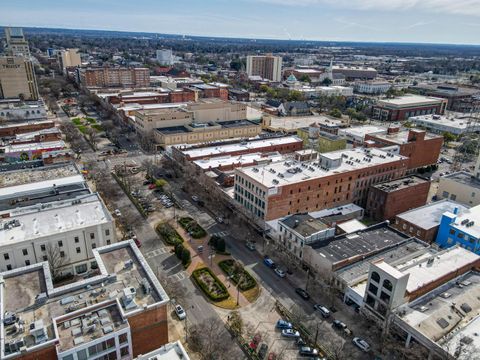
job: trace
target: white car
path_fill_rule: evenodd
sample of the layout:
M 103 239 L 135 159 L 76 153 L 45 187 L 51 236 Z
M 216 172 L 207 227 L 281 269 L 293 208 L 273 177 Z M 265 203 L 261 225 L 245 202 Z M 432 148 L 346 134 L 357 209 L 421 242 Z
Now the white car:
M 296 338 L 300 337 L 300 332 L 293 329 L 284 329 L 281 334 L 285 337 Z
M 118 217 L 121 217 L 122 215 L 122 214 L 119 209 L 115 209 L 114 211 L 114 215 Z
M 284 278 L 286 275 L 285 271 L 277 267 L 278 268 L 274 268 L 276 269 L 274 270 L 277 275 L 282 278 Z
M 186 318 L 186 314 L 182 306 L 180 305 L 176 305 L 175 308 L 175 312 L 180 321 Z
M 194 195 L 190 198 L 195 202 L 198 202 L 199 199 L 198 196 Z
M 355 345 L 364 352 L 368 352 L 370 350 L 370 346 L 366 341 L 361 338 L 357 337 L 356 337 L 352 339 L 353 344 Z

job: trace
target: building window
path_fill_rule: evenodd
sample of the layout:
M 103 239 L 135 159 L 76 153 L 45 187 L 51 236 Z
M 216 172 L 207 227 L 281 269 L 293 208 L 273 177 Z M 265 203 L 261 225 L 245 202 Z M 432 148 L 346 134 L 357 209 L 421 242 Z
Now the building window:
M 456 195 L 455 194 L 451 194 L 450 199 L 454 201 L 456 200 Z
M 375 295 L 376 295 L 378 291 L 378 287 L 371 283 L 370 282 L 368 290 L 369 292 L 374 294 Z
M 462 233 L 458 233 L 457 237 L 461 239 L 464 238 L 464 234 Z
M 447 244 L 452 244 L 453 242 L 453 240 L 450 236 L 447 240 Z
M 373 308 L 375 303 L 375 299 L 370 295 L 367 295 L 366 304 Z
M 386 290 L 392 291 L 393 286 L 392 285 L 391 281 L 387 279 L 386 278 L 383 282 L 383 288 L 388 289 Z
M 389 303 L 390 299 L 390 295 L 389 295 L 386 293 L 382 291 L 380 295 L 380 299 L 384 301 L 385 302 Z
M 371 279 L 376 282 L 379 283 L 380 283 L 380 277 L 378 273 L 374 271 L 371 274 Z
M 454 229 L 450 229 L 449 232 L 450 234 L 454 235 L 455 234 L 455 230 Z
M 408 225 L 404 224 L 402 226 L 403 230 L 406 230 L 407 226 Z
M 88 358 L 87 351 L 88 350 L 84 349 L 77 352 L 77 359 L 80 360 L 87 360 Z
M 91 247 L 92 245 L 92 249 L 95 249 L 96 247 L 96 243 L 92 243 Z
M 108 246 L 109 245 L 111 244 L 111 240 L 108 239 L 106 242 Z
M 25 262 L 25 266 L 29 266 L 30 264 L 30 260 L 26 260 Z
M 87 264 L 82 264 L 75 267 L 76 274 L 77 273 L 85 273 L 87 270 Z
M 120 334 L 118 338 L 119 338 L 119 343 L 122 344 L 127 342 L 128 340 L 128 336 L 125 332 L 124 334 Z
M 443 191 L 442 196 L 444 198 L 448 198 L 449 196 L 449 192 L 445 191 Z
M 110 230 L 108 229 L 105 230 L 105 235 L 108 236 L 110 235 Z
M 28 250 L 27 249 L 23 249 L 22 252 L 24 256 L 27 256 L 28 254 Z
M 46 246 L 45 245 L 41 245 L 40 247 L 41 251 L 46 251 Z
M 49 258 L 45 255 L 43 255 L 42 259 L 43 257 L 43 261 L 47 261 L 48 259 Z
M 7 265 L 6 266 L 6 267 L 8 271 L 11 270 L 12 270 L 12 266 L 9 264 Z
M 95 238 L 95 234 L 94 233 L 90 233 L 90 239 L 94 239 Z
M 63 247 L 63 241 L 59 240 L 61 241 L 58 241 L 58 245 L 59 247 Z
M 77 236 L 76 235 L 74 239 L 75 243 L 79 243 L 79 237 Z
M 76 249 L 76 253 L 79 254 L 81 253 L 81 251 L 80 247 L 77 247 Z
M 9 260 L 9 254 L 8 253 L 4 253 L 4 258 L 5 260 Z
M 124 347 L 120 349 L 120 353 L 121 357 L 123 357 L 129 355 L 129 347 L 127 346 L 125 347 Z
M 64 251 L 60 251 L 60 257 L 65 257 L 65 252 Z

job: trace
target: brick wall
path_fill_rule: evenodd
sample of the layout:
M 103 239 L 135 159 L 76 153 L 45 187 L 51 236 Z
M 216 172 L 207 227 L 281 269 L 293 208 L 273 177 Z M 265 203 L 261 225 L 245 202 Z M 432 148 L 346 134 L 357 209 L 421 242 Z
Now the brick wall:
M 425 229 L 418 226 L 402 219 L 396 217 L 395 221 L 392 225 L 392 227 L 405 234 L 409 236 L 414 236 L 421 240 L 426 241 L 424 242 L 430 243 L 434 242 L 438 233 L 439 225 L 429 229 Z
M 160 347 L 168 342 L 167 304 L 147 311 L 143 311 L 139 314 L 127 318 L 131 328 L 133 354 L 136 358 L 139 354 L 144 354 Z
M 45 122 L 47 123 L 35 124 L 28 124 L 3 128 L 0 128 L 0 137 L 13 136 L 17 134 L 32 132 L 44 129 L 53 128 L 55 123 L 51 122 Z
M 41 349 L 40 349 L 34 352 L 30 352 L 23 354 L 22 354 L 15 358 L 15 359 L 20 360 L 56 360 L 57 358 L 56 349 L 54 345 L 51 345 L 45 348 Z

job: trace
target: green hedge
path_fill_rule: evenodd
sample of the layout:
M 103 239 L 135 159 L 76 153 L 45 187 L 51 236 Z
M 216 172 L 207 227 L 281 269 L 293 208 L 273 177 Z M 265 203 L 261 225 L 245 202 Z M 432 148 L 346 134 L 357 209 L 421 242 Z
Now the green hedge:
M 156 226 L 156 230 L 157 232 L 168 245 L 174 246 L 183 242 L 183 239 L 178 233 L 170 224 L 166 223 L 161 223 Z
M 194 239 L 198 239 L 203 237 L 207 235 L 206 231 L 193 219 L 189 217 L 183 217 L 178 220 L 178 222 Z
M 244 279 L 242 283 L 238 285 L 241 291 L 245 291 L 254 288 L 257 284 L 255 278 L 247 271 L 242 267 L 243 275 Z M 234 268 L 235 260 L 231 259 L 221 261 L 218 265 L 224 271 L 227 276 L 231 276 Z M 236 272 L 231 278 L 234 283 L 238 284 L 240 277 L 240 273 Z
M 225 286 L 216 276 L 210 269 L 205 267 L 197 270 L 193 271 L 192 275 L 195 281 L 202 290 L 211 300 L 216 302 L 225 300 L 229 298 L 229 294 Z M 211 292 L 208 286 L 200 277 L 204 272 L 213 278 L 217 287 L 222 291 L 218 294 Z

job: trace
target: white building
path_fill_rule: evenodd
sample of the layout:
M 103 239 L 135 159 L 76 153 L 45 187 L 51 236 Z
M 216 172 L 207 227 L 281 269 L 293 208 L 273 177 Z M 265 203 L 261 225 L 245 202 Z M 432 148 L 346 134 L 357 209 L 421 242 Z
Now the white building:
M 0 215 L 3 219 L 0 224 L 0 270 L 5 271 L 49 260 L 53 253 L 64 259 L 61 273 L 67 273 L 78 274 L 85 273 L 96 266 L 92 250 L 96 248 L 116 242 L 114 220 L 97 194 L 87 194 L 76 198 L 48 203 L 40 203 L 30 206 L 2 211 Z
M 366 135 L 368 134 L 372 135 L 379 134 L 383 134 L 387 133 L 387 128 L 383 127 L 376 126 L 370 125 L 364 125 L 366 126 L 361 126 L 342 129 L 339 129 L 338 134 L 340 136 L 355 144 L 363 144 Z
M 20 121 L 26 121 L 24 120 L 32 121 L 47 120 L 47 111 L 45 105 L 42 101 L 31 101 L 23 103 L 18 100 L 2 100 L 0 103 L 0 118 L 9 121 L 17 120 Z
M 140 355 L 135 360 L 190 360 L 189 356 L 182 344 L 178 339 L 177 341 L 170 343 L 166 344 L 160 348 L 149 353 L 148 354 Z
M 473 176 L 469 172 L 461 171 L 446 175 L 440 177 L 437 192 L 437 198 L 442 199 L 448 199 L 459 202 L 468 206 L 475 206 L 480 205 L 480 178 Z M 475 174 L 479 173 L 478 168 Z
M 156 51 L 156 57 L 158 62 L 162 65 L 173 65 L 174 63 L 174 58 L 173 53 L 171 49 L 161 49 Z
M 427 129 L 428 131 L 441 134 L 445 132 L 449 132 L 455 135 L 458 135 L 480 131 L 480 119 L 465 115 L 451 113 L 451 114 L 445 116 L 432 114 L 428 115 L 416 116 L 410 117 L 408 120 L 417 126 L 421 126 Z
M 66 73 L 66 69 L 70 67 L 76 67 L 81 65 L 81 58 L 78 49 L 68 49 L 64 50 L 60 50 L 56 52 L 57 58 L 59 65 L 59 66 L 63 73 Z
M 392 86 L 393 85 L 386 81 L 357 81 L 354 85 L 354 90 L 359 93 L 376 95 L 379 94 L 383 94 L 387 92 Z

